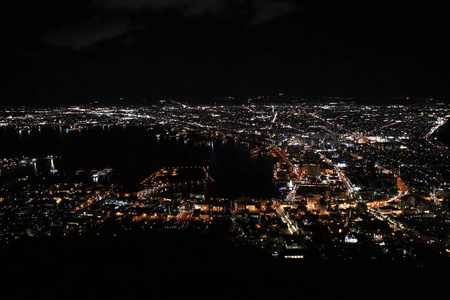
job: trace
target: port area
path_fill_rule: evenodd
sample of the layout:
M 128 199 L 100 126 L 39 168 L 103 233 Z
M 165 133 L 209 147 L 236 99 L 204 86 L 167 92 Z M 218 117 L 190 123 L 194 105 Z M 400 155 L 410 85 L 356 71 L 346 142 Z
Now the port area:
M 148 177 L 143 180 L 140 184 L 141 188 L 137 193 L 137 198 L 145 198 L 157 194 L 177 190 L 184 190 L 197 187 L 204 187 L 209 183 L 213 181 L 209 174 L 207 167 L 199 166 L 180 166 L 178 167 L 169 167 L 161 169 L 153 173 Z

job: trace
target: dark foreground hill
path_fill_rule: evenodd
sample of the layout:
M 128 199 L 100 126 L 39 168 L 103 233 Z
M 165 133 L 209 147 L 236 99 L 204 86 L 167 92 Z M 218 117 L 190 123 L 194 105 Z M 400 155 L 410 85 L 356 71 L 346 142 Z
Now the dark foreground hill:
M 385 297 L 434 296 L 442 298 L 450 292 L 447 284 L 449 277 L 446 266 L 436 266 L 428 268 L 421 268 L 405 265 L 382 263 L 365 264 L 327 263 L 312 261 L 293 262 L 277 260 L 257 254 L 249 249 L 235 247 L 218 237 L 180 233 L 152 233 L 129 235 L 120 237 L 84 237 L 57 239 L 39 239 L 2 248 L 0 262 L 1 271 L 0 280 L 2 299 L 11 299 L 21 295 L 32 296 L 45 296 L 49 298 L 74 299 L 90 298 L 99 299 L 129 299 L 138 297 L 160 299 L 182 299 L 187 297 L 194 299 L 251 299 L 284 298 L 323 299 L 331 297 L 335 299 L 349 299 L 375 295 Z

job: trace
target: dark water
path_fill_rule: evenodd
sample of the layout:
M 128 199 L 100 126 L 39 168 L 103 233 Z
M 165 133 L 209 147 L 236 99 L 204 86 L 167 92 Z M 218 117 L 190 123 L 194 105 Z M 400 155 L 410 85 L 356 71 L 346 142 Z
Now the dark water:
M 238 197 L 243 194 L 254 197 L 271 197 L 274 191 L 271 181 L 272 171 L 272 159 L 268 157 L 250 157 L 249 152 L 253 145 L 218 140 L 206 142 L 198 139 L 190 139 L 162 137 L 158 138 L 151 132 L 142 127 L 113 127 L 108 127 L 66 132 L 65 128 L 45 128 L 19 132 L 11 128 L 0 129 L 0 157 L 18 156 L 39 157 L 50 155 L 61 156 L 61 159 L 54 159 L 55 166 L 61 173 L 70 174 L 79 169 L 100 169 L 108 167 L 114 168 L 114 180 L 125 187 L 131 189 L 135 188 L 140 181 L 158 169 L 168 166 L 196 165 L 209 166 L 211 174 L 216 181 L 216 186 L 210 191 L 214 196 L 233 197 Z
M 439 128 L 434 134 L 434 136 L 436 136 L 439 141 L 448 146 L 450 146 L 450 121 L 447 121 L 444 125 Z

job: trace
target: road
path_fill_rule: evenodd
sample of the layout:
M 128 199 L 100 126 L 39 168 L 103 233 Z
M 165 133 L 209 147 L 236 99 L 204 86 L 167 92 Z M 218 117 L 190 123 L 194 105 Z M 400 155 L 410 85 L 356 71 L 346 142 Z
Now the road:
M 298 180 L 300 176 L 299 176 L 298 172 L 295 172 L 295 169 L 293 164 L 289 158 L 289 155 L 282 149 L 279 147 L 275 146 L 271 149 L 274 150 L 276 154 L 284 160 L 286 164 L 288 164 L 290 169 L 289 172 L 296 175 L 296 179 Z
M 297 226 L 295 221 L 291 220 L 289 216 L 281 205 L 281 202 L 276 202 L 273 206 L 278 216 L 288 227 L 288 231 L 292 234 L 299 234 L 299 229 Z M 288 154 L 284 150 L 276 146 L 272 148 L 275 153 L 284 160 L 286 164 L 288 164 L 290 169 L 290 173 L 295 175 L 297 180 L 299 180 L 301 176 L 300 176 L 299 172 L 295 170 L 294 166 L 290 159 Z M 297 192 L 299 185 L 296 184 L 289 193 L 286 198 L 286 201 L 289 202 L 294 199 Z
M 289 193 L 286 198 L 286 201 L 289 202 L 293 200 L 295 200 L 295 196 L 297 192 L 299 185 L 297 184 L 295 184 L 291 191 Z
M 280 202 L 275 202 L 277 203 L 274 203 L 273 207 L 275 210 L 277 215 L 288 227 L 288 231 L 292 234 L 297 234 L 299 233 L 299 229 L 297 226 L 296 222 L 290 219 L 288 215 L 286 213 Z
M 337 164 L 336 164 L 330 159 L 326 157 L 321 153 L 319 152 L 315 152 L 318 154 L 319 154 L 322 160 L 331 165 L 334 165 L 334 169 L 335 171 L 338 175 L 341 181 L 346 185 L 349 196 L 353 199 L 355 198 L 354 192 L 353 185 L 349 179 L 339 167 Z
M 174 225 L 174 228 L 181 229 L 186 228 L 189 222 L 189 221 L 192 217 L 195 208 L 195 204 L 191 202 L 185 202 L 179 211 L 176 218 L 177 218 Z
M 396 174 L 390 170 L 383 167 L 377 164 L 374 166 L 376 167 L 383 170 L 383 172 L 391 174 L 397 179 L 398 194 L 388 199 L 379 201 L 375 201 L 368 203 L 367 202 L 367 206 L 372 208 L 376 207 L 380 207 L 389 205 L 390 202 L 396 201 L 409 193 L 408 187 L 405 183 L 401 178 L 401 177 Z
M 77 211 L 88 207 L 94 203 L 95 201 L 99 199 L 97 195 L 89 197 L 86 201 L 85 201 L 78 206 L 73 209 L 73 211 Z

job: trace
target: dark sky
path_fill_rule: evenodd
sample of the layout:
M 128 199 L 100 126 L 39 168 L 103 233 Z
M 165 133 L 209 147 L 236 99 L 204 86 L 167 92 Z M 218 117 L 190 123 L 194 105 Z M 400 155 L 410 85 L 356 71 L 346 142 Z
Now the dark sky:
M 448 46 L 449 29 L 445 4 L 434 5 L 426 1 L 392 1 L 384 3 L 377 1 L 332 1 L 254 0 L 82 0 L 25 1 L 16 0 L 2 8 L 2 41 L 0 48 L 2 66 L 0 104 L 37 103 L 77 103 L 95 100 L 107 101 L 123 97 L 127 99 L 155 99 L 163 97 L 179 98 L 285 93 L 307 96 L 320 96 L 331 95 L 381 97 L 404 94 L 422 96 L 447 97 L 450 93 Z

